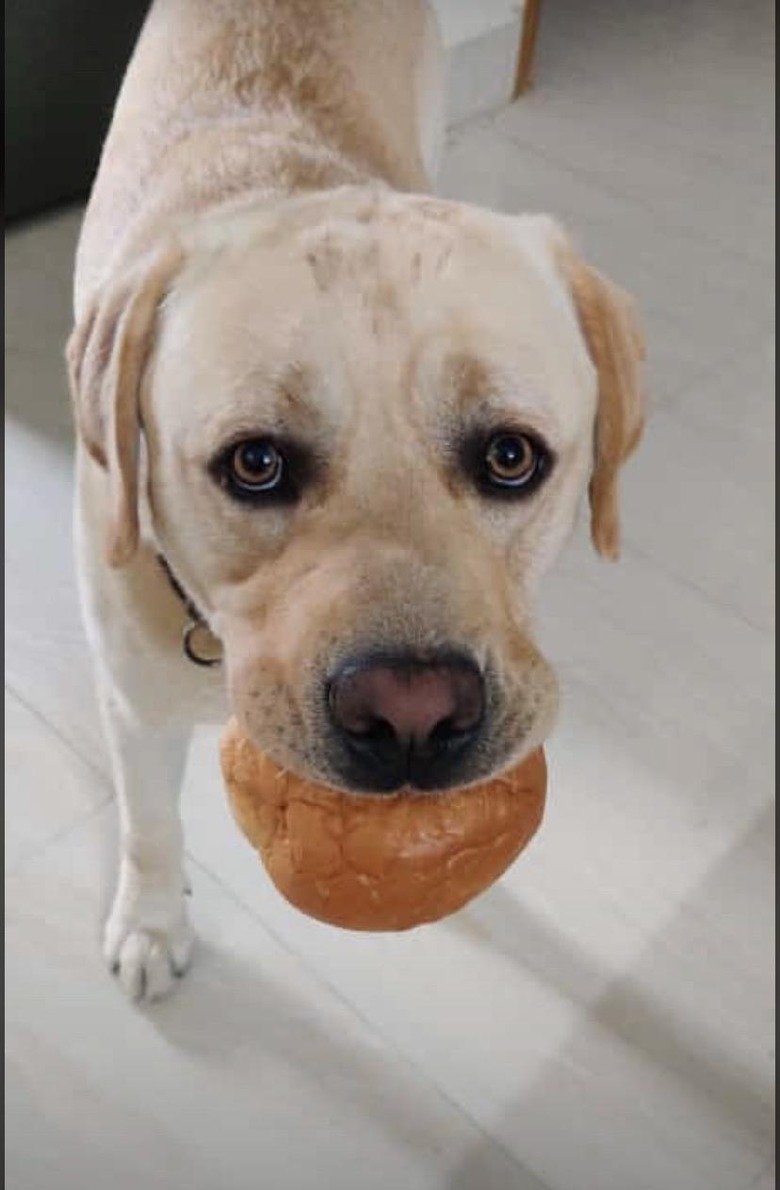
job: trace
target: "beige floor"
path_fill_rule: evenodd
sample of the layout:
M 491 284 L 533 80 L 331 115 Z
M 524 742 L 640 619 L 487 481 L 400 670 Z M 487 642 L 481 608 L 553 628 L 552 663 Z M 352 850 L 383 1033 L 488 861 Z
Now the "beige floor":
M 638 294 L 650 340 L 653 410 L 647 440 L 625 482 L 626 557 L 615 569 L 593 560 L 582 532 L 543 592 L 543 633 L 567 693 L 561 725 L 550 745 L 551 797 L 545 828 L 530 853 L 494 890 L 451 921 L 401 937 L 340 935 L 298 916 L 276 897 L 229 821 L 218 778 L 213 734 L 197 735 L 183 797 L 199 958 L 176 998 L 146 1013 L 128 1006 L 101 967 L 97 936 L 111 875 L 113 810 L 74 592 L 69 540 L 71 443 L 60 350 L 68 328 L 69 271 L 78 211 L 15 230 L 7 239 L 7 941 L 8 1169 L 10 1190 L 178 1190 L 392 1190 L 769 1190 L 773 1177 L 773 597 L 772 14 L 765 0 L 670 0 L 630 6 L 602 0 L 547 0 L 541 30 L 537 90 L 518 106 L 459 129 L 450 139 L 441 188 L 506 210 L 543 209 L 562 215 L 595 261 Z

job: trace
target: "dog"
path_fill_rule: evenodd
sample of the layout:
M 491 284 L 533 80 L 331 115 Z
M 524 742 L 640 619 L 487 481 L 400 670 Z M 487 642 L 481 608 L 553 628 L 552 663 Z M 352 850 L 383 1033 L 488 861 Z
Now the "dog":
M 579 258 L 558 222 L 546 215 L 504 215 L 431 195 L 441 144 L 443 56 L 435 18 L 423 0 L 154 0 L 123 82 L 82 227 L 75 265 L 74 326 L 66 351 L 77 433 L 75 543 L 80 595 L 120 814 L 119 883 L 104 934 L 105 957 L 131 998 L 152 1000 L 167 994 L 188 965 L 194 938 L 186 910 L 178 795 L 191 728 L 235 714 L 256 745 L 287 768 L 355 795 L 380 796 L 407 786 L 430 792 L 483 780 L 521 760 L 549 734 L 557 709 L 556 677 L 533 640 L 532 605 L 536 584 L 566 542 L 587 489 L 594 547 L 609 559 L 619 552 L 618 471 L 640 438 L 643 421 L 642 336 L 630 298 Z

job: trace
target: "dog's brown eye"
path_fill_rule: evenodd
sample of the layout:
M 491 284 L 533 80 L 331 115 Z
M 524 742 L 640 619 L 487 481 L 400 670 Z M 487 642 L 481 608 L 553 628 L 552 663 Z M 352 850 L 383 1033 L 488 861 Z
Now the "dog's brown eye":
M 213 481 L 233 500 L 258 509 L 296 505 L 305 490 L 317 482 L 324 466 L 306 444 L 288 437 L 279 438 L 259 434 L 226 444 L 207 464 L 207 469 Z
M 259 493 L 272 491 L 278 487 L 282 479 L 284 471 L 284 460 L 277 448 L 268 440 L 259 439 L 245 441 L 235 446 L 228 461 L 231 481 L 244 492 Z
M 498 486 L 516 489 L 524 487 L 536 478 L 542 456 L 536 443 L 528 435 L 517 433 L 500 433 L 491 438 L 487 445 L 485 457 L 486 472 L 489 482 Z

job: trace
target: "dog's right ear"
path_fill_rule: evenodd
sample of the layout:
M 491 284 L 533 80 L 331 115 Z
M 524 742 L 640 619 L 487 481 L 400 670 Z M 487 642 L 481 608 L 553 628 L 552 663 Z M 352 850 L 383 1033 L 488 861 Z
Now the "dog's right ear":
M 105 554 L 110 565 L 119 567 L 130 561 L 137 547 L 139 534 L 138 505 L 138 464 L 140 431 L 139 396 L 144 370 L 151 352 L 158 308 L 183 260 L 183 249 L 174 243 L 145 260 L 115 283 L 98 291 L 71 334 L 65 351 L 77 429 L 90 456 L 108 472 L 110 497 L 109 530 Z

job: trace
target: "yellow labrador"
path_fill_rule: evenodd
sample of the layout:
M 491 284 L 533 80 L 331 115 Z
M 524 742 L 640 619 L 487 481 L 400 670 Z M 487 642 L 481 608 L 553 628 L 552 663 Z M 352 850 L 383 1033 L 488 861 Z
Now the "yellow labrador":
M 132 997 L 162 996 L 189 961 L 192 937 L 184 906 L 178 788 L 191 724 L 236 713 L 257 744 L 283 764 L 348 791 L 379 794 L 406 786 L 431 791 L 479 780 L 519 760 L 549 733 L 556 707 L 556 680 L 533 640 L 530 625 L 533 588 L 568 536 L 582 495 L 589 484 L 593 543 L 609 558 L 618 550 L 617 473 L 641 431 L 640 337 L 627 297 L 578 259 L 555 222 L 544 216 L 509 217 L 427 195 L 440 137 L 442 57 L 434 18 L 421 0 L 155 0 L 125 78 L 83 226 L 76 267 L 75 324 L 67 356 L 79 435 L 76 530 L 80 584 L 121 813 L 119 886 L 105 933 L 105 955 Z M 221 665 L 195 665 L 218 645 Z

